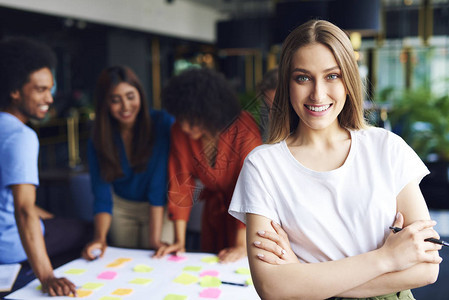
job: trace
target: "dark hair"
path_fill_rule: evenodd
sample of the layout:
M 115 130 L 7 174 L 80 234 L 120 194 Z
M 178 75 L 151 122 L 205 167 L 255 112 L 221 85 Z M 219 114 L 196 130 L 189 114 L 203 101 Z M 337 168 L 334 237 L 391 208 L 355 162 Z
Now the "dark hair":
M 46 45 L 40 42 L 28 38 L 20 37 L 13 37 L 0 42 L 0 109 L 6 109 L 11 103 L 11 99 L 10 94 L 15 91 L 20 90 L 29 80 L 30 74 L 43 68 L 47 68 L 53 71 L 56 66 L 56 57 L 54 52 Z
M 287 37 L 283 44 L 280 57 L 279 70 L 279 83 L 276 91 L 271 118 L 269 138 L 268 143 L 275 143 L 283 140 L 296 129 L 299 123 L 299 118 L 291 105 L 289 91 L 291 72 L 291 64 L 292 58 L 298 49 L 309 44 L 318 43 L 328 47 L 334 56 L 337 63 L 341 70 L 343 82 L 348 95 L 344 107 L 338 117 L 339 124 L 344 128 L 356 130 L 367 127 L 363 114 L 363 88 L 359 73 L 358 68 L 353 49 L 348 36 L 345 32 L 335 25 L 327 21 L 321 20 L 311 20 L 295 28 Z
M 124 82 L 129 84 L 137 89 L 140 97 L 141 105 L 133 130 L 134 131 L 130 161 L 131 166 L 136 173 L 144 170 L 151 154 L 153 139 L 152 127 L 148 104 L 141 84 L 135 73 L 129 68 L 125 66 L 113 66 L 103 70 L 98 78 L 95 90 L 95 101 L 96 99 L 95 117 L 92 140 L 95 148 L 97 152 L 102 176 L 106 181 L 112 181 L 123 176 L 123 171 L 120 164 L 120 159 L 117 141 L 117 137 L 119 133 L 119 125 L 117 120 L 111 116 L 108 101 L 111 91 L 119 84 Z
M 215 135 L 228 126 L 237 118 L 241 110 L 239 102 L 236 95 L 223 75 L 213 70 L 205 68 L 200 69 L 194 68 L 185 71 L 179 75 L 172 78 L 162 92 L 162 101 L 167 111 L 174 116 L 178 122 L 186 121 L 193 125 L 201 126 L 212 134 Z

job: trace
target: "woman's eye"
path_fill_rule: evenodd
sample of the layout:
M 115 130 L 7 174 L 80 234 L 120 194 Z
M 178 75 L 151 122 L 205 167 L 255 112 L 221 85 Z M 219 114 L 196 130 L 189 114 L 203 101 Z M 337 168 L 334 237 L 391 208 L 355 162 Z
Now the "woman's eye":
M 136 96 L 134 93 L 128 93 L 127 95 L 126 93 L 126 98 L 129 100 L 134 100 Z
M 111 98 L 110 99 L 111 103 L 115 104 L 120 102 L 120 99 L 117 97 L 113 97 Z
M 303 75 L 299 75 L 297 76 L 296 77 L 296 81 L 301 82 L 305 82 L 309 80 L 309 78 L 307 76 Z
M 326 77 L 331 80 L 338 79 L 339 77 L 339 75 L 337 74 L 331 74 Z

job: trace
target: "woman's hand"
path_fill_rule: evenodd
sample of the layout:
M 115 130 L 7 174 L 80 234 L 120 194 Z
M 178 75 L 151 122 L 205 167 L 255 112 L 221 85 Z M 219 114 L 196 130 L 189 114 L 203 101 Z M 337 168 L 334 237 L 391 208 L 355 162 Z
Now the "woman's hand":
M 41 281 L 42 285 L 42 292 L 47 293 L 51 296 L 68 296 L 71 294 L 76 297 L 76 286 L 66 278 L 57 278 L 53 276 L 50 277 L 45 279 Z
M 107 247 L 106 241 L 94 240 L 85 246 L 82 252 L 82 257 L 90 261 L 98 258 L 103 256 Z
M 185 252 L 185 245 L 181 243 L 177 242 L 176 243 L 169 245 L 164 243 L 162 246 L 157 249 L 153 256 L 155 258 L 161 258 L 168 254 L 173 253 L 176 255 L 178 255 L 181 253 Z
M 439 234 L 432 228 L 437 223 L 432 220 L 418 220 L 405 227 L 399 233 L 391 233 L 380 250 L 384 251 L 386 260 L 391 271 L 401 271 L 419 263 L 432 263 L 439 264 L 442 260 L 438 252 L 442 246 L 440 245 L 424 241 L 428 238 L 435 238 L 439 239 Z M 403 227 L 404 219 L 401 213 L 398 213 L 393 226 L 401 228 Z
M 218 253 L 218 257 L 221 263 L 227 263 L 234 262 L 244 257 L 246 257 L 247 253 L 246 251 L 246 247 L 242 246 L 235 246 L 237 247 L 232 247 L 223 249 Z
M 275 232 L 262 231 L 258 231 L 257 234 L 261 237 L 261 241 L 256 241 L 252 244 L 258 248 L 273 253 L 276 257 L 267 256 L 260 254 L 257 255 L 259 259 L 270 264 L 278 265 L 285 264 L 294 263 L 298 263 L 299 261 L 297 257 L 290 247 L 288 236 L 281 226 L 271 220 L 271 224 Z

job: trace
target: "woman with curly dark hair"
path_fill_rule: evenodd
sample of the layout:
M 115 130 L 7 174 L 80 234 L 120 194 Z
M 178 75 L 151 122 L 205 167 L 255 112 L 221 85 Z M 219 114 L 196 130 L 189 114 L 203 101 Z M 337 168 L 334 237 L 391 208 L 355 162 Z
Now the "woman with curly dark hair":
M 166 202 L 167 169 L 170 129 L 174 119 L 166 112 L 149 109 L 142 86 L 137 76 L 130 68 L 122 66 L 113 66 L 102 71 L 98 79 L 95 92 L 96 104 L 96 115 L 92 138 L 89 142 L 89 168 L 94 196 L 95 231 L 94 240 L 85 247 L 82 256 L 89 260 L 95 258 L 94 250 L 99 249 L 102 256 L 106 248 L 108 233 L 113 246 L 136 248 L 160 248 L 164 206 Z
M 169 182 L 168 205 L 170 218 L 175 222 L 175 243 L 168 246 L 164 245 L 155 254 L 159 257 L 169 253 L 185 251 L 186 226 L 193 203 L 196 180 L 200 180 L 204 187 L 200 195 L 200 200 L 204 200 L 201 230 L 201 251 L 217 253 L 221 262 L 234 261 L 246 255 L 246 232 L 244 224 L 231 217 L 227 211 L 240 170 L 246 155 L 255 147 L 261 144 L 261 138 L 257 124 L 249 113 L 242 112 L 236 96 L 223 75 L 209 69 L 190 69 L 171 79 L 162 92 L 162 100 L 168 112 L 175 116 L 176 120 L 171 133 L 171 145 L 169 160 Z

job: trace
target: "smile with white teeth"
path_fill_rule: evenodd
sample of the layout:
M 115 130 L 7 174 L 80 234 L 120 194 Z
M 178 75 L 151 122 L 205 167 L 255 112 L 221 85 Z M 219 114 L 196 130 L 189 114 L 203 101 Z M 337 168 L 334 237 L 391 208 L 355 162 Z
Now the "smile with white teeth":
M 40 105 L 39 108 L 41 111 L 48 111 L 49 107 L 49 105 Z
M 307 109 L 308 109 L 315 112 L 321 112 L 326 110 L 331 106 L 329 103 L 328 105 L 318 106 L 305 105 Z

